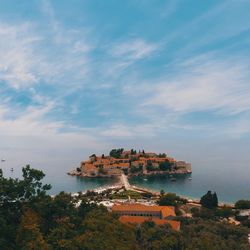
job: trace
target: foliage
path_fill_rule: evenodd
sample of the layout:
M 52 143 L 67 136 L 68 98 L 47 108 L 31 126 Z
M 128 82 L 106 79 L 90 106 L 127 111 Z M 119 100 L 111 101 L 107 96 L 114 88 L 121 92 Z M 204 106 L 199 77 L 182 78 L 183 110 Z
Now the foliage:
M 80 194 L 74 197 L 69 194 L 63 192 L 53 197 L 46 195 L 49 185 L 43 185 L 41 181 L 44 175 L 41 171 L 35 170 L 27 166 L 23 171 L 23 179 L 6 179 L 0 174 L 0 249 L 6 250 L 23 249 L 31 249 L 44 250 L 48 249 L 63 250 L 73 250 L 118 249 L 125 250 L 130 249 L 139 250 L 144 249 L 149 250 L 164 249 L 180 250 L 189 249 L 207 249 L 211 250 L 216 249 L 249 249 L 247 238 L 248 229 L 240 226 L 235 226 L 224 223 L 207 220 L 205 221 L 199 218 L 193 219 L 183 219 L 180 232 L 173 231 L 168 224 L 157 226 L 151 220 L 140 225 L 131 224 L 127 225 L 122 224 L 118 221 L 116 216 L 107 211 L 105 207 L 96 205 L 91 200 L 97 196 L 106 194 L 98 194 L 90 191 L 86 194 Z M 171 204 L 179 204 L 185 201 L 174 194 L 167 194 L 162 196 L 159 203 L 166 205 Z M 116 195 L 142 198 L 143 194 L 131 191 L 126 191 Z M 202 208 L 205 211 L 215 211 L 210 209 Z M 111 195 L 108 191 L 106 195 Z M 222 211 L 227 214 L 228 211 Z
M 171 163 L 167 161 L 163 162 L 160 162 L 159 167 L 160 170 L 163 171 L 167 171 L 171 169 Z
M 156 169 L 151 165 L 147 165 L 146 167 L 147 171 L 155 171 Z
M 96 154 L 92 154 L 90 157 L 91 161 L 94 162 L 98 159 L 97 158 Z
M 225 207 L 219 208 L 217 208 L 215 212 L 215 216 L 224 218 L 228 218 L 236 214 L 235 213 L 232 209 L 233 208 L 227 207 L 223 206 Z
M 46 242 L 43 237 L 42 233 L 40 232 L 39 225 L 39 218 L 37 214 L 33 211 L 32 210 L 28 210 L 23 213 L 23 214 L 21 218 L 21 221 L 17 231 L 17 236 L 16 240 L 17 246 L 20 249 L 39 249 L 43 250 L 48 249 L 48 246 Z
M 198 208 L 196 207 L 191 209 L 191 214 L 192 212 L 193 217 L 202 218 L 204 220 L 214 220 L 216 219 L 215 212 L 217 210 L 209 209 L 204 207 Z
M 130 154 L 132 155 L 136 155 L 137 153 L 137 151 L 133 149 L 131 149 Z
M 156 249 L 154 250 L 161 249 L 165 250 L 172 249 L 182 249 L 182 245 L 181 236 L 178 232 L 172 230 L 171 227 L 167 224 L 160 226 L 155 225 L 155 223 L 151 221 L 145 221 L 141 226 L 137 226 L 136 229 L 136 238 L 138 243 L 140 247 L 140 249 Z
M 152 161 L 151 160 L 147 160 L 147 164 L 146 167 L 147 171 L 154 171 L 155 169 L 153 166 Z
M 168 156 L 164 153 L 162 153 L 161 155 L 161 153 L 157 156 L 160 158 L 166 158 Z
M 124 149 L 122 148 L 118 149 L 112 149 L 109 154 L 111 157 L 116 158 L 121 158 L 121 154 L 123 153 Z
M 200 202 L 203 207 L 211 209 L 216 208 L 218 205 L 218 200 L 216 192 L 214 193 L 213 193 L 210 191 L 208 191 L 205 195 L 201 197 Z
M 130 173 L 138 173 L 142 172 L 143 166 L 141 165 L 137 166 L 139 167 L 133 166 L 131 166 L 130 169 Z
M 250 219 L 245 219 L 247 220 L 244 220 L 240 223 L 244 226 L 250 228 Z
M 143 198 L 142 194 L 138 192 L 130 190 L 125 190 L 127 191 L 119 192 L 115 193 L 110 196 L 110 198 L 115 199 L 128 199 L 130 197 L 132 199 L 139 199 Z
M 235 212 L 229 207 L 225 207 L 213 209 L 209 209 L 204 207 L 199 208 L 195 207 L 191 209 L 191 214 L 192 212 L 193 217 L 197 217 L 201 218 L 205 220 L 217 220 L 221 218 L 228 218 L 235 215 Z
M 238 209 L 250 209 L 250 200 L 238 200 L 235 204 L 235 208 Z
M 199 219 L 190 219 L 183 223 L 181 231 L 183 242 L 183 249 L 190 250 L 196 249 L 209 250 L 218 250 L 216 249 L 225 250 L 229 249 L 234 250 L 242 249 L 241 250 L 245 249 L 249 249 L 249 245 L 247 241 L 247 229 L 237 226 L 231 225 L 227 223 L 224 223 L 207 220 L 206 221 Z
M 179 204 L 184 204 L 188 201 L 187 200 L 182 198 L 178 196 L 174 193 L 168 193 L 163 195 L 162 195 L 158 201 L 158 204 L 161 206 L 177 206 Z

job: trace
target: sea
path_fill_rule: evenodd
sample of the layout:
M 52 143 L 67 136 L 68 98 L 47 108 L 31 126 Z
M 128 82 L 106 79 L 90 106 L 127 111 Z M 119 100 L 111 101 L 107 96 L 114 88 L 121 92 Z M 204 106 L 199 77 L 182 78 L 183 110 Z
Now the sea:
M 130 184 L 156 191 L 172 192 L 182 196 L 198 199 L 209 190 L 217 193 L 220 202 L 233 203 L 240 199 L 250 199 L 250 176 L 249 169 L 245 168 L 241 171 L 239 170 L 239 166 L 235 167 L 232 166 L 221 168 L 217 166 L 201 166 L 194 164 L 193 167 L 193 173 L 189 175 L 173 176 L 173 177 L 167 176 L 133 177 L 129 179 Z M 67 175 L 67 172 L 71 170 L 67 164 L 57 166 L 49 165 L 38 168 L 43 171 L 46 175 L 43 182 L 53 185 L 50 194 L 54 195 L 63 191 L 72 193 L 94 189 L 99 187 L 112 185 L 116 183 L 118 179 L 106 178 L 85 178 Z M 0 168 L 2 168 L 5 177 L 17 178 L 21 178 L 22 174 L 21 167 L 14 167 L 12 172 L 11 167 L 7 162 L 1 162 Z M 175 181 L 172 181 L 174 176 Z

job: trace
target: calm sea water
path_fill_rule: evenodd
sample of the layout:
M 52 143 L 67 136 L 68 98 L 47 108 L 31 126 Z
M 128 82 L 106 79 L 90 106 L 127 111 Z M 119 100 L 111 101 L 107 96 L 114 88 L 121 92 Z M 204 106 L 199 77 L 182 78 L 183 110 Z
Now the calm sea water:
M 130 179 L 130 183 L 136 185 L 158 191 L 163 190 L 167 192 L 175 192 L 175 193 L 193 198 L 199 198 L 209 190 L 216 191 L 219 199 L 222 202 L 234 202 L 240 199 L 250 199 L 250 178 L 249 169 L 244 168 L 241 172 L 237 167 L 219 168 L 215 166 L 210 167 L 208 166 L 202 167 L 194 165 L 193 167 L 192 180 L 189 180 L 189 176 L 178 176 L 176 182 L 169 181 L 171 180 L 165 176 L 150 177 L 144 178 L 138 177 Z M 46 175 L 44 182 L 52 184 L 51 194 L 55 194 L 61 191 L 72 192 L 84 191 L 105 185 L 113 185 L 117 180 L 108 178 L 104 179 L 99 178 L 95 179 L 91 179 L 68 176 L 66 173 L 69 169 L 67 164 L 58 167 L 50 166 L 39 168 L 43 170 Z M 21 177 L 21 167 L 15 167 L 13 172 L 10 172 L 11 168 L 7 163 L 2 163 L 1 167 L 3 170 L 5 176 L 9 176 L 15 178 Z

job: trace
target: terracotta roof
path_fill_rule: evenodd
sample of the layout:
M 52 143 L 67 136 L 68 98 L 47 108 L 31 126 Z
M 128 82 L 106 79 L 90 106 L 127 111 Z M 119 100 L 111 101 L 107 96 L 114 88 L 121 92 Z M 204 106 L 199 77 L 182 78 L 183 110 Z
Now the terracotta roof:
M 97 170 L 97 168 L 92 164 L 85 164 L 84 166 L 84 170 Z
M 124 204 L 120 205 L 116 204 L 113 205 L 112 210 L 114 212 L 130 211 L 134 211 L 153 212 L 161 212 L 163 218 L 165 218 L 168 216 L 176 216 L 175 212 L 174 207 L 170 206 L 149 206 L 141 204 L 135 203 L 131 204 Z
M 141 216 L 129 216 L 123 215 L 125 216 L 121 216 L 119 219 L 120 222 L 125 224 L 129 223 L 136 224 L 140 224 L 146 221 L 152 221 L 156 224 L 159 225 L 170 224 L 173 229 L 179 231 L 180 229 L 180 223 L 179 221 L 169 220 L 154 218 L 145 217 Z
M 175 210 L 174 206 L 159 206 L 159 208 L 163 207 L 161 210 L 163 218 L 167 217 L 168 216 L 176 216 L 175 211 Z

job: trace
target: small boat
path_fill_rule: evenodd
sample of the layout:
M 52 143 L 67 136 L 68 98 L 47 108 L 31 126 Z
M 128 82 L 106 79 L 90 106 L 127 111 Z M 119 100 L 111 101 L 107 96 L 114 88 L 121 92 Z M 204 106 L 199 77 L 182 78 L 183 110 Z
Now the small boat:
M 173 182 L 174 182 L 178 179 L 174 178 L 169 179 Z
M 5 159 L 1 159 L 1 162 L 5 162 L 6 160 Z
M 14 170 L 12 167 L 11 169 L 12 173 Z
M 145 178 L 142 180 L 146 181 L 149 179 Z
M 192 180 L 192 177 L 189 177 L 188 180 Z

